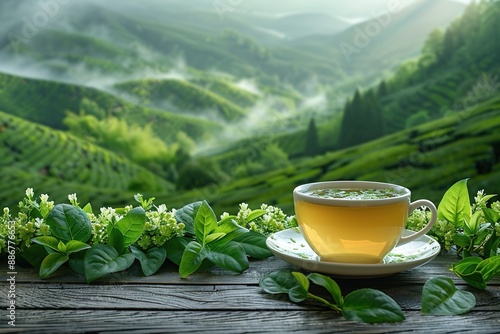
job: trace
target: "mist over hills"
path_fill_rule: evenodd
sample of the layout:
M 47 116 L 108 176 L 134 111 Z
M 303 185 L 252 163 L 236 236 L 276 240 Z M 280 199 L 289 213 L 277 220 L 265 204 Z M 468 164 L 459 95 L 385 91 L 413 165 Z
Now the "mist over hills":
M 430 174 L 443 181 L 432 189 L 434 198 L 451 180 L 442 176 L 451 170 L 440 161 L 452 148 L 446 146 L 466 132 L 454 133 L 449 122 L 438 122 L 445 110 L 465 96 L 487 76 L 490 87 L 495 87 L 497 60 L 479 52 L 470 40 L 478 30 L 478 42 L 495 35 L 496 12 L 488 13 L 484 30 L 480 19 L 489 4 L 468 7 L 466 21 L 454 21 L 466 8 L 463 2 L 441 0 L 361 1 L 349 4 L 338 1 L 293 1 L 285 2 L 249 1 L 121 1 L 5 0 L 0 7 L 0 67 L 0 110 L 4 125 L 0 124 L 0 135 L 9 138 L 0 149 L 7 158 L 1 168 L 5 187 L 0 189 L 0 200 L 7 200 L 22 187 L 43 186 L 61 196 L 72 188 L 86 192 L 81 198 L 90 199 L 97 193 L 100 202 L 124 203 L 137 190 L 179 205 L 202 195 L 225 209 L 249 198 L 290 207 L 290 191 L 293 183 L 324 178 L 364 178 L 384 181 L 387 170 L 398 171 L 400 156 L 411 156 L 436 131 L 450 135 L 433 163 L 418 166 L 418 179 L 409 180 L 424 196 L 429 189 L 427 179 Z M 476 141 L 487 140 L 488 144 L 472 148 L 457 173 L 480 174 L 487 181 L 498 157 L 497 136 L 490 136 L 491 126 L 482 120 L 495 115 L 499 99 L 489 101 L 468 126 L 480 129 Z M 348 104 L 351 111 L 374 108 L 385 122 L 379 136 L 399 132 L 395 136 L 344 151 L 340 139 Z M 51 161 L 56 151 L 68 152 L 77 147 L 69 168 L 58 166 L 64 157 Z M 369 132 L 375 122 L 362 127 L 353 126 L 344 131 L 352 133 Z M 43 134 L 36 143 L 25 137 L 35 130 Z M 29 162 L 31 151 L 45 158 L 36 163 Z M 433 120 L 435 125 L 415 130 L 411 127 Z M 359 113 L 354 120 L 372 117 L 372 113 Z M 383 164 L 377 164 L 379 151 L 384 155 Z M 356 161 L 368 151 L 370 159 Z M 125 173 L 122 181 L 113 168 Z M 79 164 L 77 154 L 86 155 Z M 454 150 L 453 159 L 462 159 Z M 396 148 L 390 141 L 398 137 Z M 475 163 L 477 157 L 487 162 Z

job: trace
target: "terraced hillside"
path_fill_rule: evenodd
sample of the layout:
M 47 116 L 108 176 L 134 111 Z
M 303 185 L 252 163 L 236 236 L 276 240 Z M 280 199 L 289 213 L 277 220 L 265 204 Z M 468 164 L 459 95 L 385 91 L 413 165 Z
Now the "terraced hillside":
M 496 97 L 475 106 L 450 115 L 444 118 L 415 127 L 410 128 L 362 145 L 293 162 L 293 166 L 248 178 L 226 180 L 227 175 L 220 175 L 220 182 L 215 182 L 208 187 L 172 196 L 158 196 L 158 200 L 174 207 L 180 206 L 194 200 L 207 199 L 217 212 L 233 212 L 240 202 L 246 202 L 255 207 L 263 203 L 278 205 L 288 212 L 293 213 L 292 191 L 294 187 L 302 183 L 325 180 L 369 180 L 398 183 L 412 190 L 412 199 L 427 198 L 438 203 L 447 188 L 460 179 L 471 178 L 469 185 L 472 192 L 484 188 L 491 194 L 500 189 L 500 98 Z
M 132 81 L 116 84 L 115 87 L 133 96 L 154 106 L 162 108 L 174 106 L 183 113 L 188 114 L 197 114 L 201 116 L 211 110 L 214 110 L 218 116 L 227 121 L 233 121 L 241 118 L 246 114 L 245 110 L 236 104 L 204 88 L 184 80 L 172 79 L 159 80 L 153 79 L 145 79 L 137 81 Z
M 462 100 L 467 99 L 466 104 L 476 103 L 494 93 L 497 78 L 495 74 L 495 68 L 499 66 L 498 58 L 492 54 L 462 64 L 458 67 L 447 68 L 436 75 L 432 75 L 428 80 L 424 80 L 383 98 L 384 114 L 386 121 L 387 131 L 391 132 L 405 128 L 410 117 L 422 111 L 426 111 L 429 119 L 439 117 L 449 110 L 464 109 Z
M 125 197 L 129 202 L 132 195 L 136 192 L 148 191 L 158 193 L 167 193 L 173 190 L 173 185 L 145 169 L 111 152 L 60 131 L 27 121 L 6 113 L 0 112 L 0 186 L 0 204 L 15 207 L 16 201 L 27 187 L 32 187 L 59 200 L 64 200 L 68 194 L 77 192 L 81 197 L 82 201 L 89 201 L 102 205 L 106 203 L 123 203 Z
M 78 113 L 84 99 L 91 100 L 101 109 L 107 111 L 108 115 L 124 119 L 131 124 L 143 126 L 150 124 L 157 135 L 167 141 L 172 141 L 178 131 L 183 131 L 195 140 L 221 127 L 217 123 L 192 117 L 167 112 L 167 111 L 149 108 L 131 103 L 120 97 L 112 95 L 96 89 L 75 85 L 42 80 L 31 79 L 0 73 L 0 110 L 25 119 L 57 129 L 65 129 L 63 122 L 67 111 Z

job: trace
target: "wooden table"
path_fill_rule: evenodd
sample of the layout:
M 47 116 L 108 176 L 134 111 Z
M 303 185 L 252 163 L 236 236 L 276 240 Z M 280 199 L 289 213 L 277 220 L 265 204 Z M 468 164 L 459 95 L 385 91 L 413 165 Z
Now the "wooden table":
M 394 324 L 365 324 L 348 321 L 341 316 L 312 302 L 293 304 L 284 296 L 265 294 L 257 285 L 262 276 L 274 270 L 286 268 L 299 270 L 275 257 L 260 261 L 252 261 L 249 269 L 242 274 L 233 274 L 214 268 L 207 272 L 197 273 L 185 279 L 180 279 L 175 266 L 164 267 L 155 276 L 143 277 L 138 267 L 133 267 L 126 272 L 113 274 L 91 285 L 84 284 L 84 278 L 65 269 L 46 281 L 39 280 L 35 270 L 17 267 L 15 288 L 16 292 L 16 327 L 9 326 L 5 315 L 8 304 L 7 294 L 9 286 L 6 282 L 8 271 L 5 262 L 0 266 L 2 286 L 0 293 L 2 315 L 0 319 L 0 332 L 27 331 L 45 333 L 101 332 L 148 333 L 212 332 L 225 333 L 246 333 L 267 332 L 280 333 L 303 332 L 313 333 L 350 332 L 377 333 L 400 332 L 441 333 L 500 333 L 500 280 L 495 278 L 486 291 L 480 291 L 469 287 L 448 270 L 458 257 L 448 254 L 442 254 L 427 265 L 387 277 L 374 279 L 336 279 L 344 294 L 358 288 L 369 287 L 382 290 L 399 303 L 406 317 L 405 322 Z M 458 288 L 473 292 L 478 302 L 473 311 L 463 316 L 424 316 L 419 313 L 422 287 L 427 280 L 438 275 L 444 275 L 453 279 Z

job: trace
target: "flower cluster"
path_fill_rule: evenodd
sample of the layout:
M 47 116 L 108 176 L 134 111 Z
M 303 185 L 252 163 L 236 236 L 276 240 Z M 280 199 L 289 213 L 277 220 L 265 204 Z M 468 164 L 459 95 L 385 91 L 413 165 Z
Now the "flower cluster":
M 26 197 L 21 200 L 18 205 L 19 211 L 16 216 L 12 215 L 9 208 L 4 208 L 2 217 L 0 215 L 0 254 L 6 252 L 7 248 L 9 229 L 15 229 L 15 242 L 21 251 L 29 247 L 32 243 L 31 239 L 38 236 L 43 236 L 50 235 L 50 227 L 45 223 L 44 219 L 54 206 L 54 202 L 49 200 L 49 195 L 43 194 L 39 197 L 39 201 L 34 196 L 34 192 L 32 188 L 26 189 Z
M 236 221 L 242 226 L 252 231 L 258 232 L 267 235 L 289 228 L 295 227 L 297 226 L 297 222 L 294 216 L 287 216 L 280 208 L 264 204 L 261 205 L 260 209 L 266 211 L 263 215 L 252 221 L 247 221 L 253 211 L 248 206 L 245 202 L 239 205 L 239 210 L 236 216 Z
M 27 249 L 32 243 L 33 237 L 51 235 L 50 228 L 45 219 L 54 206 L 54 202 L 49 200 L 48 195 L 43 194 L 37 199 L 32 188 L 27 188 L 25 198 L 18 204 L 19 212 L 14 217 L 9 208 L 4 208 L 3 213 L 0 217 L 0 254 L 6 253 L 9 237 L 9 229 L 15 228 L 15 243 L 21 252 Z M 136 244 L 144 250 L 156 246 L 162 246 L 168 239 L 184 235 L 184 224 L 176 222 L 175 215 L 175 209 L 168 211 L 165 205 L 154 206 L 151 199 L 144 201 L 139 193 L 135 198 L 143 205 L 147 205 L 145 209 L 147 218 L 143 232 Z M 118 210 L 110 207 L 104 207 L 96 214 L 87 212 L 92 228 L 92 235 L 89 241 L 90 245 L 104 244 L 108 243 L 108 226 L 113 225 L 125 216 L 134 207 L 130 205 Z M 79 206 L 76 194 L 69 194 L 68 199 L 72 206 Z
M 162 246 L 168 240 L 174 237 L 181 236 L 184 234 L 184 223 L 178 223 L 175 218 L 175 209 L 168 211 L 166 205 L 162 204 L 155 209 L 146 211 L 147 220 L 145 224 L 144 230 L 140 238 L 137 242 L 138 246 L 145 250 L 153 246 Z
M 113 225 L 123 217 L 123 215 L 117 213 L 114 208 L 107 207 L 101 207 L 98 216 L 92 213 L 88 213 L 88 216 L 91 222 L 92 228 L 92 233 L 91 244 L 94 245 L 99 244 L 103 244 L 107 243 L 108 239 L 108 234 L 107 230 L 109 225 Z M 132 207 L 128 205 L 125 209 L 124 214 L 126 214 Z M 77 204 L 75 196 L 74 198 L 69 200 L 74 204 L 73 201 Z

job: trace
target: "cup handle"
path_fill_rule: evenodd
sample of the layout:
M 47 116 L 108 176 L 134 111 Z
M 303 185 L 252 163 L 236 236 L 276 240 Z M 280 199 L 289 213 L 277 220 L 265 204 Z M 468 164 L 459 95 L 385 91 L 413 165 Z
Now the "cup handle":
M 417 208 L 424 206 L 430 209 L 431 213 L 431 218 L 427 225 L 419 231 L 415 233 L 405 237 L 401 237 L 397 245 L 399 246 L 407 243 L 415 239 L 424 235 L 429 231 L 430 231 L 437 219 L 437 210 L 434 204 L 430 200 L 421 199 L 410 203 L 409 210 L 409 215 Z

